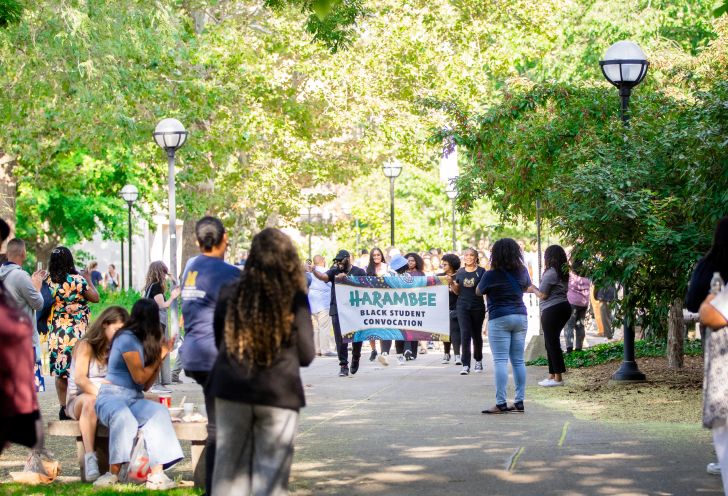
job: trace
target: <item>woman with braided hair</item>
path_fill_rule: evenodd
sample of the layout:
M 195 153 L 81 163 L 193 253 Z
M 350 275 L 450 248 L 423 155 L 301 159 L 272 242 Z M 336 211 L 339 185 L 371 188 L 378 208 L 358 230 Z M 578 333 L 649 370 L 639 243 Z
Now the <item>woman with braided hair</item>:
M 278 229 L 268 228 L 255 235 L 240 281 L 223 288 L 220 293 L 214 319 L 215 339 L 219 352 L 205 392 L 214 398 L 218 436 L 211 494 L 223 496 L 237 494 L 287 494 L 299 408 L 306 406 L 299 368 L 310 364 L 315 354 L 311 316 L 306 292 L 307 286 L 302 265 L 291 239 Z

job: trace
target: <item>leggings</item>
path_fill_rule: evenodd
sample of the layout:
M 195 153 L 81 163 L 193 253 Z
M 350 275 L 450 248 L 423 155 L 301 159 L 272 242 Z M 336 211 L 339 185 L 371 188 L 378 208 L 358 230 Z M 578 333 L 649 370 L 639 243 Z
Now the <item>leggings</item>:
M 571 305 L 566 301 L 546 309 L 541 312 L 541 323 L 544 335 L 549 369 L 549 374 L 560 374 L 566 371 L 563 355 L 560 343 L 560 337 L 561 331 L 571 316 Z
M 455 355 L 460 355 L 461 341 L 461 335 L 459 326 L 457 318 L 452 310 L 450 320 L 450 341 L 444 343 L 444 350 L 445 354 L 450 354 L 451 346 Z
M 471 361 L 471 338 L 473 345 L 472 357 L 477 361 L 482 361 L 483 355 L 482 351 L 483 347 L 482 328 L 485 317 L 485 306 L 472 309 L 457 307 L 457 319 L 461 333 L 462 361 L 464 367 L 470 367 Z

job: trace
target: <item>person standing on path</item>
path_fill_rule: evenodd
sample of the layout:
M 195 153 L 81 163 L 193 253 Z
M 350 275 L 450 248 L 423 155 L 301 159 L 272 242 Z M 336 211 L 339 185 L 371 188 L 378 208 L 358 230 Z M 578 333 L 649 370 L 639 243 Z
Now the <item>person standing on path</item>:
M 567 257 L 563 248 L 558 245 L 551 245 L 544 251 L 544 262 L 545 270 L 541 278 L 540 287 L 535 294 L 541 299 L 540 308 L 542 329 L 543 329 L 549 369 L 549 377 L 537 383 L 542 387 L 563 386 L 562 374 L 566 371 L 560 340 L 561 331 L 571 316 L 571 307 L 567 297 L 569 277 L 569 267 Z
M 219 436 L 213 478 L 213 494 L 217 496 L 287 494 L 299 409 L 305 405 L 304 389 L 300 376 L 300 367 L 309 365 L 314 359 L 314 339 L 311 316 L 306 293 L 306 280 L 297 251 L 290 238 L 277 229 L 267 228 L 255 236 L 240 281 L 222 289 L 215 313 L 215 340 L 220 350 L 207 386 L 208 394 L 215 397 Z
M 567 298 L 571 306 L 572 313 L 564 329 L 565 338 L 568 354 L 574 350 L 582 350 L 585 337 L 585 333 L 584 320 L 588 309 L 590 293 L 591 282 L 588 278 L 580 276 L 578 273 L 582 266 L 581 260 L 575 260 L 572 264 L 572 270 L 569 276 Z
M 204 387 L 219 352 L 215 344 L 213 324 L 214 313 L 220 290 L 226 284 L 237 281 L 241 274 L 240 269 L 225 262 L 224 258 L 228 243 L 228 236 L 220 219 L 206 215 L 196 223 L 195 233 L 201 254 L 197 256 L 187 264 L 182 280 L 183 285 L 181 294 L 185 336 L 178 355 L 186 375 Z M 212 479 L 215 459 L 216 433 L 215 399 L 205 394 L 205 405 L 208 418 L 205 467 L 206 471 L 205 486 L 206 494 L 211 495 Z
M 405 273 L 413 277 L 425 277 L 426 275 L 424 271 L 424 260 L 418 253 L 410 252 L 404 256 L 407 261 L 407 268 Z M 405 360 L 413 360 L 417 358 L 419 341 L 414 340 L 405 342 L 404 354 Z M 420 353 L 426 354 L 426 349 L 421 349 Z
M 336 299 L 335 286 L 338 281 L 342 281 L 348 276 L 366 276 L 366 272 L 362 269 L 352 265 L 351 258 L 349 252 L 343 249 L 339 251 L 334 259 L 334 267 L 324 273 L 315 272 L 311 264 L 307 265 L 306 270 L 312 274 L 321 281 L 326 282 L 331 282 L 331 290 L 330 313 L 334 330 L 334 335 L 337 347 L 340 368 L 339 377 L 347 377 L 351 371 L 352 376 L 358 371 L 361 354 L 362 342 L 352 342 L 352 353 L 351 368 L 349 368 L 348 353 L 348 343 L 343 341 L 339 319 Z
M 457 303 L 458 295 L 453 291 L 452 284 L 452 277 L 456 274 L 460 267 L 460 260 L 455 254 L 447 254 L 442 257 L 442 262 L 443 272 L 436 275 L 446 277 L 448 281 L 449 301 L 450 341 L 444 342 L 444 352 L 442 364 L 449 364 L 451 359 L 451 347 L 454 354 L 455 365 L 462 365 L 461 355 L 460 357 L 461 338 L 460 331 L 457 319 Z
M 55 384 L 60 405 L 59 420 L 69 419 L 65 411 L 68 380 L 73 350 L 76 343 L 84 334 L 88 325 L 90 312 L 88 302 L 99 303 L 99 295 L 91 281 L 91 274 L 85 271 L 82 277 L 76 270 L 73 257 L 68 248 L 60 246 L 51 251 L 47 282 L 54 300 L 49 319 L 49 351 L 50 373 L 56 377 Z
M 332 351 L 336 344 L 332 342 L 332 334 L 333 330 L 330 316 L 331 284 L 319 280 L 309 273 L 306 273 L 309 284 L 309 288 L 308 299 L 311 310 L 314 333 L 314 344 L 317 356 L 330 356 L 337 355 Z M 313 256 L 313 270 L 323 273 L 326 271 L 325 264 L 325 259 L 320 255 Z
M 365 270 L 367 276 L 374 276 L 381 277 L 394 274 L 394 272 L 390 270 L 387 264 L 382 250 L 375 246 L 369 253 L 369 260 Z M 388 366 L 389 349 L 391 346 L 391 340 L 387 342 L 389 343 L 385 350 L 386 339 L 380 343 L 380 351 L 379 360 L 382 365 Z M 377 358 L 376 340 L 370 339 L 371 354 L 368 360 L 373 361 Z
M 486 311 L 485 304 L 483 297 L 476 294 L 476 290 L 482 278 L 486 271 L 480 265 L 475 248 L 467 248 L 463 255 L 464 263 L 452 279 L 452 290 L 458 295 L 457 306 L 457 317 L 461 333 L 462 361 L 463 367 L 459 375 L 469 375 L 471 368 L 471 339 L 473 344 L 472 357 L 475 361 L 474 372 L 483 373 L 482 354 L 483 343 L 482 334 L 482 329 Z
M 394 276 L 404 274 L 409 266 L 406 258 L 397 253 L 390 260 L 389 265 L 390 275 Z M 395 351 L 398 365 L 404 365 L 406 362 L 404 355 L 405 345 L 405 341 L 401 340 L 395 340 Z M 391 349 L 392 340 L 382 340 L 381 345 L 382 355 L 387 356 L 387 358 Z M 388 366 L 388 361 L 385 363 L 380 355 L 380 362 Z
M 494 407 L 482 411 L 485 415 L 511 412 L 524 413 L 524 406 L 526 383 L 526 370 L 524 358 L 525 342 L 528 326 L 528 316 L 523 297 L 524 292 L 533 292 L 533 287 L 528 270 L 524 264 L 523 253 L 517 242 L 510 238 L 504 238 L 495 242 L 491 249 L 490 268 L 482 278 L 477 288 L 477 295 L 486 295 L 489 315 L 489 345 L 492 353 L 495 373 L 496 403 Z M 512 367 L 515 386 L 514 404 L 510 407 L 507 402 L 508 363 L 509 359 Z
M 118 272 L 117 272 L 114 264 L 109 264 L 107 270 L 107 271 L 104 275 L 104 280 L 103 285 L 104 289 L 111 292 L 116 291 L 120 288 L 120 277 Z

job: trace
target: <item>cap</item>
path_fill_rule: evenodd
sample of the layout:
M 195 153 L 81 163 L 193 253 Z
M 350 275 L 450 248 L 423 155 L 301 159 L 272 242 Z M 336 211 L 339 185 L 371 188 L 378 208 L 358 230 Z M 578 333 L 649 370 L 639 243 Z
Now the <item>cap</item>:
M 348 251 L 344 250 L 340 250 L 334 258 L 334 261 L 341 261 L 347 258 L 350 258 L 350 255 Z
M 398 254 L 392 257 L 390 261 L 389 266 L 392 270 L 396 271 L 407 265 L 407 259 L 405 259 L 402 255 Z

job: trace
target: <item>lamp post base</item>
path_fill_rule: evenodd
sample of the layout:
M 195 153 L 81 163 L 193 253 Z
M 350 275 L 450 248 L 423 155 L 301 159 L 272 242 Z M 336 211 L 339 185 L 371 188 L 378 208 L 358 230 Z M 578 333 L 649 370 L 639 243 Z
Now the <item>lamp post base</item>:
M 646 376 L 638 368 L 636 362 L 632 361 L 623 361 L 619 369 L 612 375 L 611 380 L 617 382 L 623 383 L 632 382 L 646 382 Z

